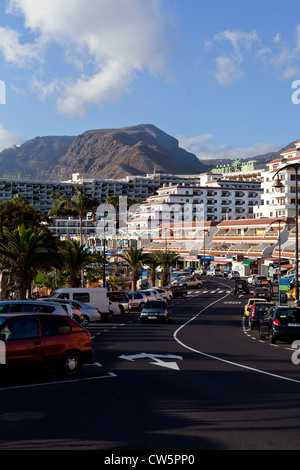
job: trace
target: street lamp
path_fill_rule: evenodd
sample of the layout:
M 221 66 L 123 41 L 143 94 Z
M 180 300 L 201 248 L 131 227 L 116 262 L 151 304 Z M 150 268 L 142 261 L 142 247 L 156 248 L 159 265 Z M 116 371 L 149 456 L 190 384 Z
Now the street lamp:
M 299 303 L 299 253 L 298 251 L 299 247 L 299 243 L 298 239 L 299 235 L 299 229 L 298 218 L 299 214 L 298 207 L 298 172 L 300 168 L 300 163 L 295 163 L 293 164 L 289 164 L 277 170 L 273 176 L 273 180 L 276 176 L 277 177 L 274 183 L 275 190 L 280 190 L 283 186 L 278 176 L 279 172 L 291 169 L 295 170 L 296 181 L 295 182 L 296 186 L 295 190 L 296 194 L 295 207 L 296 211 L 295 222 L 295 231 L 296 241 L 295 245 L 296 257 L 296 272 L 295 287 L 296 291 L 295 296 L 295 302 L 297 306 Z
M 278 239 L 279 245 L 278 250 L 279 248 L 279 266 L 278 283 L 278 287 L 279 303 L 280 306 L 280 288 L 281 270 L 281 232 L 280 227 L 281 221 L 283 224 L 287 224 L 288 223 L 284 220 L 278 219 L 270 223 L 271 224 L 267 227 L 269 228 L 274 224 L 276 223 L 279 224 L 279 234 Z M 281 182 L 280 183 L 281 185 Z

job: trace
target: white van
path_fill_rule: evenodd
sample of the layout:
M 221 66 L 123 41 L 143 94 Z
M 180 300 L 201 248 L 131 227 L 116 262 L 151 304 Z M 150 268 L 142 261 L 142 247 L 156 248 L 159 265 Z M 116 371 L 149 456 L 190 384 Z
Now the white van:
M 108 314 L 110 309 L 109 306 L 109 301 L 106 288 L 99 288 L 60 288 L 54 291 L 50 297 L 51 298 L 56 298 L 72 300 L 76 300 L 87 304 L 91 306 L 99 309 L 102 314 Z

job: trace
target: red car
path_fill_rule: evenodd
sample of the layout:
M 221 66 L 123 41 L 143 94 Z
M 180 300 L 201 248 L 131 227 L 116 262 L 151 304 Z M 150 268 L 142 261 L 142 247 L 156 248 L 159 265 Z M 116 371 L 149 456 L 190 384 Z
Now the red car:
M 93 352 L 90 333 L 76 322 L 66 315 L 50 314 L 39 313 L 35 314 L 25 314 L 0 314 L 0 321 L 1 361 L 0 371 L 15 369 L 38 368 L 56 368 L 66 376 L 72 377 L 77 376 L 80 372 L 83 364 L 92 362 Z M 5 353 L 5 360 L 3 360 L 3 348 Z

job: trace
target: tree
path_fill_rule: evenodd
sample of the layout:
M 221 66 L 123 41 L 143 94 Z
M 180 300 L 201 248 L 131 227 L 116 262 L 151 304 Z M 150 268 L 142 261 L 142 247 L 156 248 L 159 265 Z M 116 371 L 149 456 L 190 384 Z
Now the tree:
M 33 205 L 28 203 L 27 201 L 20 197 L 14 197 L 13 199 L 1 202 L 0 205 L 0 236 L 4 228 L 11 232 L 16 231 L 17 234 L 18 228 L 23 224 L 26 228 L 33 227 L 39 227 L 43 224 L 48 222 L 48 217 L 42 214 L 33 207 Z
M 18 292 L 18 298 L 22 300 L 26 299 L 26 293 L 31 290 L 31 285 L 38 270 L 41 269 L 49 270 L 54 267 L 59 267 L 60 263 L 57 251 L 57 239 L 46 228 L 40 227 L 28 227 L 27 229 L 23 223 L 14 233 L 6 229 L 3 230 L 3 235 L 0 241 L 0 254 L 9 267 L 14 277 L 15 288 Z
M 159 263 L 163 270 L 162 276 L 162 280 L 163 286 L 166 286 L 168 282 L 168 271 L 170 267 L 176 265 L 177 261 L 179 261 L 180 257 L 180 255 L 176 253 L 169 252 L 166 250 L 162 251 L 157 252 L 157 255 Z
M 156 270 L 160 265 L 160 263 L 157 253 L 150 253 L 145 255 L 145 262 L 150 268 L 150 275 L 151 287 L 155 287 L 156 275 Z
M 82 223 L 83 219 L 89 211 L 96 209 L 99 204 L 99 200 L 93 199 L 86 195 L 84 189 L 77 186 L 75 189 L 75 193 L 71 199 L 70 199 L 65 196 L 60 196 L 59 200 L 61 206 L 66 205 L 71 209 L 77 214 L 79 218 L 80 244 L 82 245 L 83 242 L 82 237 Z
M 123 258 L 125 262 L 129 265 L 131 269 L 131 273 L 132 291 L 136 291 L 136 285 L 139 278 L 138 271 L 139 268 L 145 263 L 146 257 L 144 253 L 143 254 L 143 249 L 139 249 L 135 247 L 127 251 L 122 254 L 118 255 L 119 257 Z
M 97 257 L 92 254 L 82 245 L 77 241 L 73 240 L 67 240 L 62 243 L 58 250 L 58 252 L 62 259 L 63 265 L 68 272 L 67 287 L 79 287 L 81 283 L 80 276 L 80 272 L 88 265 L 97 261 Z

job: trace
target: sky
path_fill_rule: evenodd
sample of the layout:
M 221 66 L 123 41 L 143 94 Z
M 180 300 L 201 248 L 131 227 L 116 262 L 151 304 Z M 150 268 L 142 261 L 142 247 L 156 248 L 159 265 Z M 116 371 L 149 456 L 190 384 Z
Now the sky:
M 196 154 L 200 159 L 223 158 L 251 158 L 264 153 L 279 150 L 291 142 L 300 139 L 300 7 L 299 0 L 104 0 L 0 0 L 0 150 L 39 136 L 54 135 L 78 135 L 87 130 L 125 127 L 140 124 L 152 124 L 178 140 L 181 147 Z

